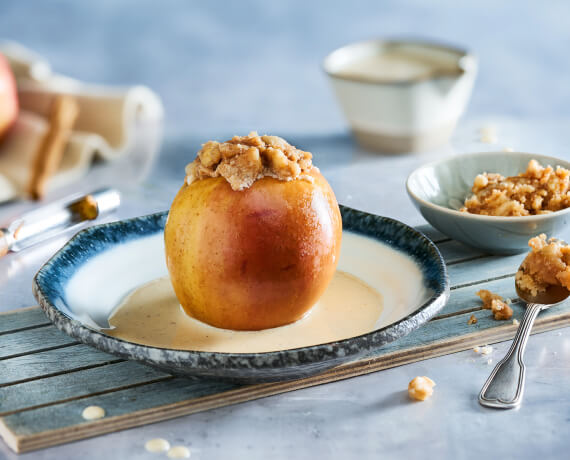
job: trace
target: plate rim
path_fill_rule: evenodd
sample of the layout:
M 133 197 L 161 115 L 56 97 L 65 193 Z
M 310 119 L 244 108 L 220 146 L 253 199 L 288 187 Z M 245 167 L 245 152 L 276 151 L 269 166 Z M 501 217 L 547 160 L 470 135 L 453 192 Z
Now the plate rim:
M 382 346 L 405 335 L 426 322 L 444 307 L 450 295 L 450 285 L 448 272 L 444 260 L 435 243 L 420 231 L 395 219 L 365 212 L 340 205 L 345 230 L 345 219 L 355 219 L 359 221 L 371 220 L 377 223 L 391 224 L 418 237 L 418 242 L 424 243 L 434 258 L 438 271 L 438 275 L 442 282 L 429 298 L 411 313 L 405 317 L 381 328 L 361 335 L 326 343 L 290 349 L 255 353 L 234 353 L 175 349 L 155 347 L 131 342 L 108 335 L 86 326 L 79 321 L 68 316 L 61 310 L 51 303 L 44 290 L 43 281 L 60 259 L 71 253 L 82 239 L 97 231 L 118 228 L 144 220 L 165 221 L 169 211 L 164 211 L 93 226 L 82 230 L 75 235 L 40 268 L 34 277 L 32 286 L 33 294 L 51 322 L 60 330 L 81 342 L 108 353 L 158 366 L 180 365 L 186 363 L 191 366 L 188 370 L 197 375 L 202 371 L 210 371 L 216 367 L 211 364 L 222 359 L 224 363 L 223 368 L 228 371 L 263 371 L 315 365 L 337 360 L 346 361 Z M 412 253 L 404 253 L 419 266 L 425 279 L 425 269 Z M 352 228 L 346 228 L 351 231 L 383 241 L 371 234 Z M 404 252 L 399 246 L 392 249 Z M 107 245 L 121 244 L 114 242 Z

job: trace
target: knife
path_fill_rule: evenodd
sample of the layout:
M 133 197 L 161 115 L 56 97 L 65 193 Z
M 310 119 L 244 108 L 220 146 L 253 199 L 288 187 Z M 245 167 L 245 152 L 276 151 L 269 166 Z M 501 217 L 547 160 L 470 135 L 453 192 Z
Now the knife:
M 116 189 L 104 188 L 93 192 L 87 195 L 66 199 L 27 213 L 13 221 L 5 228 L 0 228 L 0 258 L 10 252 L 17 252 L 46 240 L 88 221 L 94 220 L 117 209 L 120 203 L 120 194 Z

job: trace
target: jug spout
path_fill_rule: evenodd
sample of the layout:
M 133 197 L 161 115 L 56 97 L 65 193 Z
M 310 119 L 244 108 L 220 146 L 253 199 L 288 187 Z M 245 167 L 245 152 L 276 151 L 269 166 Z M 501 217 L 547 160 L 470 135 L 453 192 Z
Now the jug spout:
M 466 55 L 459 60 L 456 67 L 451 69 L 438 69 L 433 72 L 433 82 L 436 88 L 438 89 L 442 96 L 445 96 L 452 91 L 455 86 L 461 81 L 465 75 L 473 74 L 476 72 L 477 62 L 475 57 L 471 55 Z

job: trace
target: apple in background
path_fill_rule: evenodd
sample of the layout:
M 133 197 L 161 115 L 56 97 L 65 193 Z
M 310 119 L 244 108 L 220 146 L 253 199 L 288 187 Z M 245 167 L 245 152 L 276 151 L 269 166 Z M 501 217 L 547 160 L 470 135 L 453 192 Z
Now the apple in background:
M 5 57 L 0 53 L 0 140 L 16 120 L 18 113 L 18 102 L 16 84 L 15 79 L 9 64 Z
M 175 292 L 184 310 L 193 317 L 217 327 L 238 330 L 259 330 L 288 324 L 301 318 L 316 302 L 323 293 L 333 276 L 339 258 L 342 230 L 341 216 L 334 193 L 323 176 L 314 167 L 310 174 L 315 181 L 295 180 L 287 182 L 267 177 L 257 180 L 245 191 L 234 191 L 223 177 L 198 180 L 182 187 L 172 204 L 165 229 L 166 260 Z

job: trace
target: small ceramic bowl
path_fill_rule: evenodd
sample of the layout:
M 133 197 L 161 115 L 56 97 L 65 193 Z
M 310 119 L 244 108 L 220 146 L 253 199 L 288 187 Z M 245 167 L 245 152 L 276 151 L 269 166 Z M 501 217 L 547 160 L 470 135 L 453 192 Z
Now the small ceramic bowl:
M 367 149 L 391 153 L 426 150 L 448 142 L 458 119 L 465 109 L 471 93 L 477 70 L 477 60 L 472 54 L 456 48 L 422 41 L 371 40 L 353 44 L 337 49 L 325 58 L 323 65 L 331 80 L 333 88 L 358 142 Z M 377 58 L 385 60 L 372 70 L 368 62 Z M 411 60 L 412 69 L 403 62 L 401 56 Z M 362 72 L 362 65 L 367 65 L 368 71 Z
M 515 254 L 527 251 L 530 238 L 542 233 L 552 236 L 560 236 L 570 221 L 570 208 L 547 214 L 518 217 L 501 217 L 470 214 L 459 211 L 466 197 L 470 195 L 475 176 L 483 172 L 496 172 L 506 176 L 512 176 L 525 171 L 530 160 L 535 159 L 542 165 L 561 166 L 570 170 L 570 163 L 553 157 L 527 153 L 486 152 L 461 155 L 424 165 L 411 173 L 407 180 L 406 186 L 408 194 L 425 219 L 436 228 L 447 235 L 468 245 L 492 254 Z

